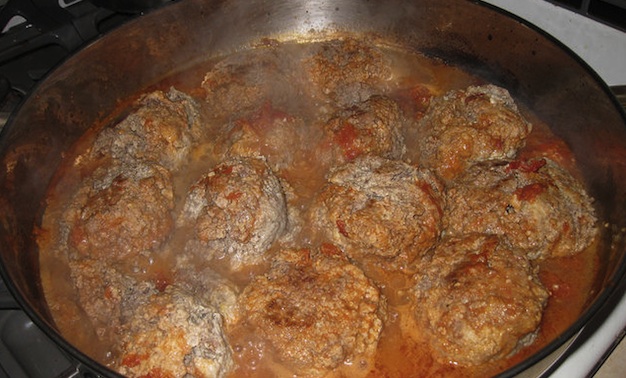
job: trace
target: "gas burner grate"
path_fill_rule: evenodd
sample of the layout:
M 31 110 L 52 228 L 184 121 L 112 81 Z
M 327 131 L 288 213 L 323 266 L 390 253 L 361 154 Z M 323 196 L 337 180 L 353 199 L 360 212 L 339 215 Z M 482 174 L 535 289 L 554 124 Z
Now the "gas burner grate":
M 618 29 L 626 31 L 626 0 L 546 0 L 557 5 L 565 7 L 585 16 L 601 22 Z
M 52 69 L 65 59 L 93 40 L 122 24 L 132 19 L 175 0 L 0 0 L 0 75 L 9 80 L 11 88 L 22 94 L 28 93 L 32 87 Z
M 23 94 L 27 93 L 48 71 L 81 47 L 113 27 L 127 21 L 130 17 L 126 15 L 119 15 L 109 10 L 97 7 L 87 1 L 49 0 L 7 0 L 0 10 L 0 74 L 10 81 L 11 88 Z

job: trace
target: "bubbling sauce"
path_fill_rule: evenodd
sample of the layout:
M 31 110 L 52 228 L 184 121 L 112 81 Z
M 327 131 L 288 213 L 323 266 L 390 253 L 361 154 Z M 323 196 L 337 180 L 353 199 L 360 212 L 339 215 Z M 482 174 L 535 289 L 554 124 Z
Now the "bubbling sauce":
M 189 191 L 203 176 L 220 166 L 232 152 L 263 156 L 285 189 L 285 202 L 290 210 L 285 230 L 264 253 L 264 262 L 232 270 L 227 252 L 206 256 L 193 254 L 184 261 L 194 272 L 213 271 L 238 295 L 257 277 L 267 273 L 275 255 L 285 248 L 316 249 L 328 240 L 305 218 L 334 168 L 369 153 L 382 155 L 391 153 L 373 151 L 379 144 L 359 145 L 354 127 L 360 113 L 355 107 L 373 96 L 384 96 L 394 102 L 402 115 L 400 131 L 405 148 L 399 157 L 384 157 L 414 166 L 420 166 L 420 134 L 418 125 L 434 99 L 450 91 L 485 84 L 481 79 L 459 69 L 382 42 L 375 45 L 345 38 L 343 44 L 336 41 L 305 43 L 267 43 L 250 50 L 212 60 L 173 76 L 144 92 L 167 91 L 172 87 L 189 96 L 197 106 L 195 114 L 198 130 L 183 163 L 168 169 L 171 175 L 172 204 L 168 211 L 174 224 L 154 247 L 115 261 L 104 251 L 93 251 L 102 258 L 77 255 L 71 244 L 67 213 L 85 179 L 93 176 L 100 168 L 121 157 L 94 155 L 94 145 L 103 131 L 114 127 L 139 107 L 132 99 L 121 106 L 118 113 L 89 130 L 76 144 L 50 186 L 38 237 L 42 283 L 50 310 L 61 334 L 83 352 L 116 371 L 124 364 L 130 373 L 143 357 L 139 355 L 127 355 L 115 344 L 128 316 L 124 306 L 124 292 L 111 292 L 103 288 L 122 277 L 135 285 L 148 281 L 155 292 L 163 292 L 180 280 L 180 257 L 187 249 L 194 225 L 176 223 L 186 205 Z M 570 256 L 539 258 L 531 262 L 549 295 L 535 339 L 530 345 L 521 345 L 512 355 L 475 365 L 441 361 L 413 315 L 421 303 L 416 303 L 411 260 L 397 271 L 375 264 L 360 266 L 385 299 L 384 321 L 374 354 L 365 367 L 347 359 L 322 376 L 419 377 L 432 376 L 486 376 L 496 374 L 532 355 L 564 331 L 579 315 L 586 304 L 596 269 L 596 243 Z M 224 316 L 224 333 L 234 362 L 226 376 L 257 377 L 294 374 L 256 329 L 240 319 L 231 322 Z M 517 104 L 533 129 L 514 159 L 549 158 L 576 176 L 575 160 L 571 152 L 531 111 Z M 102 328 L 102 319 L 94 320 L 92 311 L 99 306 L 90 295 L 117 298 L 122 309 L 111 310 L 111 329 Z M 83 275 L 76 267 L 86 268 L 81 259 L 88 259 L 95 271 L 111 263 L 115 275 Z M 330 139 L 324 127 L 335 116 L 344 122 Z M 238 199 L 241 194 L 234 193 L 230 198 Z M 96 287 L 96 293 L 84 293 Z M 196 294 L 207 288 L 196 288 Z

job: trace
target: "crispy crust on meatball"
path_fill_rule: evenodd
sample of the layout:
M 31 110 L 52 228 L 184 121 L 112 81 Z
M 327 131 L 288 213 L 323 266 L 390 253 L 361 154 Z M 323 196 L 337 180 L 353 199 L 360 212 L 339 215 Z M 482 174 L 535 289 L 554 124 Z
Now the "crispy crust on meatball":
M 305 126 L 304 121 L 300 118 L 292 116 L 268 103 L 265 103 L 248 117 L 237 120 L 233 128 L 230 132 L 232 143 L 227 151 L 227 156 L 258 157 L 264 157 L 274 172 L 280 172 L 291 170 L 302 157 L 304 149 L 304 141 L 303 130 Z
M 195 256 L 184 253 L 180 253 L 176 256 L 176 260 L 173 270 L 173 280 L 177 286 L 194 297 L 204 305 L 217 309 L 222 316 L 226 325 L 234 324 L 239 317 L 239 312 L 237 300 L 241 290 L 232 282 L 219 274 L 203 261 L 199 261 Z
M 348 162 L 362 155 L 375 155 L 392 159 L 400 159 L 404 154 L 406 149 L 401 132 L 403 121 L 403 116 L 399 107 L 392 99 L 383 96 L 375 95 L 365 101 L 340 111 L 323 126 L 331 142 L 337 150 L 336 160 L 340 162 Z
M 160 247 L 167 238 L 174 225 L 171 212 L 174 207 L 173 191 L 170 172 L 161 166 L 154 164 L 135 163 L 137 164 L 123 164 L 105 165 L 97 169 L 94 174 L 82 180 L 80 188 L 71 200 L 65 212 L 64 221 L 66 225 L 71 259 L 80 256 L 118 261 L 134 257 L 140 254 L 152 253 Z
M 282 251 L 277 257 L 268 273 L 257 277 L 245 288 L 240 299 L 247 323 L 259 332 L 273 347 L 280 362 L 296 374 L 310 376 L 320 376 L 347 363 L 359 364 L 366 373 L 376 349 L 382 328 L 386 309 L 384 299 L 378 290 L 362 271 L 339 255 L 335 246 L 326 245 L 326 252 L 312 253 L 307 249 Z
M 137 308 L 120 330 L 118 345 L 120 355 L 118 360 L 119 372 L 127 376 L 144 377 L 148 376 L 171 377 L 191 376 L 196 377 L 224 377 L 233 367 L 232 353 L 225 336 L 222 326 L 222 319 L 217 311 L 200 303 L 192 296 L 174 286 L 169 286 L 162 292 L 158 292 L 149 297 L 146 303 Z
M 363 157 L 332 171 L 327 184 L 318 197 L 312 211 L 312 224 L 334 243 L 343 248 L 347 256 L 358 262 L 374 258 L 380 263 L 385 261 L 405 265 L 428 250 L 437 240 L 441 230 L 442 208 L 442 186 L 430 171 L 419 169 L 403 162 L 374 157 Z
M 290 78 L 289 70 L 282 66 L 285 60 L 278 57 L 272 48 L 266 49 L 255 49 L 227 57 L 216 64 L 211 70 L 207 72 L 201 85 L 205 92 L 206 103 L 209 108 L 209 117 L 236 119 L 242 117 L 258 108 L 267 101 L 276 102 L 282 102 L 288 99 L 293 82 Z
M 287 212 L 285 197 L 280 183 L 263 158 L 232 158 L 223 162 L 195 183 L 189 191 L 181 214 L 178 220 L 179 226 L 191 226 L 195 237 L 187 244 L 187 249 L 199 255 L 205 255 L 207 260 L 227 258 L 231 270 L 239 270 L 246 266 L 263 263 L 265 253 L 275 240 L 280 237 L 286 226 Z
M 82 259 L 69 261 L 70 275 L 76 292 L 78 303 L 94 327 L 97 337 L 103 340 L 112 338 L 119 328 L 125 316 L 137 306 L 144 302 L 146 298 L 157 292 L 154 282 L 138 280 L 112 264 L 99 259 L 81 258 Z
M 476 365 L 508 356 L 534 340 L 549 293 L 539 281 L 536 273 L 524 253 L 504 247 L 496 237 L 472 235 L 457 239 L 448 239 L 437 245 L 435 249 L 418 263 L 415 291 L 416 295 L 415 316 L 426 338 L 433 345 L 439 360 L 464 365 Z
M 350 105 L 367 100 L 372 95 L 380 92 L 380 88 L 391 76 L 391 70 L 387 59 L 378 48 L 371 44 L 363 41 L 351 38 L 328 41 L 320 46 L 320 50 L 304 63 L 310 79 L 319 96 L 328 98 L 340 106 Z
M 450 180 L 474 163 L 492 160 L 502 160 L 514 158 L 519 148 L 524 145 L 526 136 L 532 131 L 531 124 L 522 116 L 507 90 L 493 85 L 471 86 L 464 90 L 454 90 L 432 100 L 430 106 L 419 124 L 420 136 L 419 146 L 420 150 L 420 163 L 432 169 L 444 179 Z
M 444 219 L 444 226 L 448 235 L 461 235 L 469 233 L 480 233 L 498 235 L 512 248 L 521 248 L 532 258 L 565 256 L 579 253 L 591 244 L 597 233 L 595 212 L 590 198 L 580 183 L 568 172 L 549 159 L 516 160 L 508 164 L 488 164 L 475 166 L 459 177 L 446 194 L 446 211 Z
M 175 169 L 185 162 L 191 148 L 202 132 L 200 121 L 200 112 L 197 103 L 189 96 L 172 88 L 166 93 L 159 91 L 146 94 L 138 100 L 136 105 L 137 109 L 112 128 L 103 129 L 95 141 L 92 153 L 96 156 L 102 155 L 126 162 L 132 162 L 137 160 L 150 161 L 160 164 L 169 169 Z

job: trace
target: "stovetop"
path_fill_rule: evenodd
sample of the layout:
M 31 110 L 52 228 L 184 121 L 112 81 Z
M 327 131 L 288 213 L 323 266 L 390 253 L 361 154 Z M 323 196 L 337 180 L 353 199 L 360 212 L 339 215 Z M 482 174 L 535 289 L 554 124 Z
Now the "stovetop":
M 4 124 L 11 111 L 39 80 L 66 58 L 98 37 L 134 18 L 139 17 L 146 13 L 175 0 L 0 0 L 0 125 Z
M 69 357 L 60 349 L 37 327 L 33 323 L 19 307 L 13 299 L 2 281 L 0 283 L 0 378 L 39 378 L 62 377 L 74 377 L 79 370 Z
M 13 109 L 46 73 L 70 55 L 103 34 L 122 24 L 172 0 L 130 0 L 118 1 L 96 0 L 0 0 L 0 129 Z M 527 20 L 554 36 L 580 56 L 616 91 L 626 93 L 626 33 L 625 0 L 484 0 L 486 2 L 505 9 Z M 77 363 L 49 339 L 23 312 L 0 279 L 0 378 L 97 377 L 94 373 Z M 540 376 L 549 375 L 555 377 L 585 377 L 593 374 L 623 336 L 626 319 L 626 298 L 618 295 L 609 302 L 583 331 L 561 362 L 536 374 Z M 140 3 L 150 4 L 150 8 L 139 8 Z M 125 9 L 119 8 L 120 4 L 127 4 Z M 620 288 L 620 293 L 626 292 L 626 288 Z
M 51 69 L 68 56 L 98 36 L 127 21 L 135 15 L 116 12 L 112 10 L 94 5 L 93 2 L 77 0 L 2 0 L 3 6 L 0 12 L 0 73 L 3 77 L 2 81 L 8 81 L 13 89 L 24 94 Z

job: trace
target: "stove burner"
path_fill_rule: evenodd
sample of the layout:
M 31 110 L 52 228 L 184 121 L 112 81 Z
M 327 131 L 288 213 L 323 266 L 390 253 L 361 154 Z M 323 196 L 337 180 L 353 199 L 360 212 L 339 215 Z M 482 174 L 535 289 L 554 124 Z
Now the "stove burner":
M 100 35 L 130 19 L 130 15 L 117 13 L 104 8 L 98 7 L 87 1 L 74 1 L 68 5 L 67 2 L 46 0 L 9 0 L 0 11 L 0 67 L 0 74 L 9 80 L 12 89 L 22 94 L 26 93 L 50 70 L 75 51 Z
M 585 16 L 626 32 L 626 1 L 620 0 L 547 0 L 557 5 L 563 6 Z

